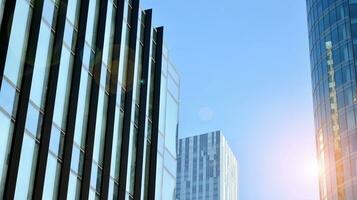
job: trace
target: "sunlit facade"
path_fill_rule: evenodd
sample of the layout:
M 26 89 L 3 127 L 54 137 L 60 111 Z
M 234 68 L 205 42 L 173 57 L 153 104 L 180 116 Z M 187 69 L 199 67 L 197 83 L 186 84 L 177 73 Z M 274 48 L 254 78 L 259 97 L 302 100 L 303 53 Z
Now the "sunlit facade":
M 320 199 L 324 200 L 357 200 L 357 114 L 356 77 L 357 47 L 357 0 L 307 0 L 307 4 L 310 50 L 311 71 L 313 92 L 316 140 L 319 166 Z
M 221 131 L 212 132 L 196 136 L 180 139 L 178 144 L 177 177 L 177 192 L 176 196 L 178 200 L 238 200 L 238 162 Z
M 178 127 L 180 78 L 169 57 L 168 49 L 164 46 L 163 27 L 152 27 L 152 10 L 140 10 L 138 0 L 0 0 L 0 199 L 159 199 L 174 199 L 176 174 L 176 151 Z

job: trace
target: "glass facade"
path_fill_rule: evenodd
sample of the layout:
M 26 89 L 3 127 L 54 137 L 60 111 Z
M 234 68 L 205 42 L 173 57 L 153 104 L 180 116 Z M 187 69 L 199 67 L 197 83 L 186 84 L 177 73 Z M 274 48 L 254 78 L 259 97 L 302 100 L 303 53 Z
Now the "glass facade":
M 155 196 L 159 199 L 175 199 L 176 181 L 177 138 L 178 130 L 180 77 L 175 67 L 170 60 L 168 50 L 163 43 L 162 28 L 152 27 L 152 10 L 139 10 L 139 1 L 127 0 L 120 1 L 114 0 L 65 0 L 0 0 L 0 26 L 2 26 L 5 1 L 15 1 L 11 28 L 6 51 L 0 52 L 6 59 L 0 69 L 3 75 L 0 79 L 0 199 L 149 199 L 149 187 L 153 176 L 155 183 Z M 154 135 L 158 135 L 158 148 L 153 143 Z M 159 127 L 155 133 L 152 127 Z M 130 126 L 126 127 L 127 120 Z M 150 159 L 157 156 L 156 160 Z
M 319 176 L 320 184 L 320 198 L 324 200 L 357 199 L 357 183 L 356 179 L 357 175 L 357 129 L 356 122 L 357 111 L 356 80 L 357 42 L 357 1 L 353 0 L 307 0 L 307 5 L 310 49 L 311 71 L 313 90 L 315 129 L 319 164 L 321 168 Z
M 223 135 L 220 131 L 217 131 L 205 134 L 181 139 L 179 140 L 177 166 L 177 190 L 176 199 L 216 200 L 238 200 L 238 162 L 235 156 Z

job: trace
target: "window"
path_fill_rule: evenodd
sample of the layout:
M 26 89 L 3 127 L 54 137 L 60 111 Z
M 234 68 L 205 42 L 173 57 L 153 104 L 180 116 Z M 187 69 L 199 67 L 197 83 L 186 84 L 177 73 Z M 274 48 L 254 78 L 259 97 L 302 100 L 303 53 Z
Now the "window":
M 79 5 L 78 7 L 80 1 L 78 0 L 68 0 L 67 14 L 67 18 L 72 24 L 76 25 L 76 21 L 78 13 L 79 7 Z
M 97 117 L 95 131 L 94 147 L 93 154 L 93 160 L 95 160 L 100 165 L 102 165 L 103 154 L 104 148 L 105 133 L 106 125 L 107 107 L 108 101 L 108 97 L 103 88 L 100 88 L 98 102 Z
M 38 146 L 38 145 L 33 138 L 27 134 L 24 134 L 23 144 L 22 147 L 20 161 L 19 166 L 19 170 L 17 178 L 15 193 L 15 199 L 30 199 L 32 195 L 33 184 L 36 165 Z
M 83 163 L 83 153 L 75 144 L 73 147 L 72 154 L 71 165 L 71 169 L 80 176 L 81 176 L 82 167 Z
M 162 199 L 169 200 L 175 200 L 175 189 L 176 185 L 174 177 L 173 177 L 165 170 L 164 169 L 163 180 L 162 191 L 165 191 L 162 194 Z
M 67 199 L 68 199 L 72 200 L 79 199 L 80 189 L 80 181 L 77 177 L 73 172 L 70 172 L 69 182 L 68 189 Z
M 57 89 L 56 94 L 54 112 L 53 121 L 64 130 L 66 125 L 68 106 L 70 88 L 71 84 L 72 68 L 73 57 L 67 48 L 62 47 L 61 60 L 60 59 L 59 73 Z
M 31 88 L 30 99 L 39 107 L 43 108 L 44 106 L 46 93 L 48 74 L 50 66 L 51 50 L 52 45 L 53 35 L 49 27 L 42 21 L 39 35 L 39 39 L 37 48 L 35 61 L 34 66 L 32 83 Z
M 178 106 L 174 99 L 173 99 L 171 95 L 167 95 L 166 111 L 166 115 L 165 142 L 165 147 L 170 151 L 172 155 L 176 155 L 176 145 L 178 126 Z
M 18 94 L 15 88 L 5 79 L 3 79 L 3 80 L 0 92 L 0 107 L 5 110 L 8 114 L 16 116 L 16 109 L 13 108 L 16 107 Z
M 120 109 L 117 105 L 116 107 L 114 124 L 113 143 L 112 152 L 110 173 L 113 178 L 117 180 L 119 179 L 119 178 L 120 158 L 121 154 L 122 134 L 123 126 L 123 121 L 124 113 L 120 111 Z
M 11 31 L 9 43 L 8 51 L 6 59 L 5 68 L 4 74 L 16 85 L 19 87 L 21 84 L 21 76 L 23 68 L 23 64 L 25 59 L 25 53 L 27 45 L 27 41 L 29 29 L 29 25 L 31 20 L 31 9 L 28 1 L 17 1 L 14 13 L 13 24 Z
M 40 136 L 42 120 L 42 116 L 38 109 L 34 107 L 34 106 L 31 102 L 28 107 L 27 115 L 26 119 L 26 123 L 25 127 L 27 131 L 29 131 L 35 138 L 37 135 L 38 139 Z
M 63 156 L 62 155 L 62 150 L 64 141 L 64 137 L 60 130 L 54 126 L 52 126 L 52 129 L 50 139 L 50 144 L 49 148 L 52 153 L 59 157 Z
M 357 24 L 352 24 L 352 30 L 351 28 L 352 36 L 353 40 L 356 40 L 357 38 Z
M 353 18 L 357 18 L 357 3 L 352 4 L 348 5 L 350 6 L 350 16 L 353 20 Z
M 88 73 L 83 67 L 82 70 L 80 82 L 79 97 L 78 101 L 77 114 L 75 128 L 75 132 L 74 141 L 78 144 L 84 147 L 84 143 L 87 123 L 88 113 L 89 103 L 91 83 L 91 79 Z
M 60 170 L 60 165 L 57 160 L 53 155 L 49 154 L 47 163 L 46 170 L 44 186 L 43 195 L 43 199 L 56 199 L 58 189 L 58 185 Z
M 1 195 L 4 188 L 4 186 L 6 177 L 7 165 L 7 160 L 9 155 L 12 139 L 12 135 L 13 123 L 12 123 L 10 118 L 1 111 L 0 112 L 0 128 L 1 132 L 0 149 L 0 193 Z
M 45 0 L 44 3 L 43 13 L 43 17 L 48 23 L 48 24 L 52 25 L 54 15 L 55 5 L 53 1 L 54 0 Z

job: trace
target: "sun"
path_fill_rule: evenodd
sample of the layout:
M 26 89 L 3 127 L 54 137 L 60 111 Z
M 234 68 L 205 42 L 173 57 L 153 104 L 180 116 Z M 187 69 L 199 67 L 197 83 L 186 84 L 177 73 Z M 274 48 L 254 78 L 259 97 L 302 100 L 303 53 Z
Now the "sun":
M 306 161 L 304 164 L 304 172 L 307 177 L 312 178 L 317 178 L 319 175 L 320 171 L 320 167 L 317 161 L 318 160 L 313 159 L 313 160 Z

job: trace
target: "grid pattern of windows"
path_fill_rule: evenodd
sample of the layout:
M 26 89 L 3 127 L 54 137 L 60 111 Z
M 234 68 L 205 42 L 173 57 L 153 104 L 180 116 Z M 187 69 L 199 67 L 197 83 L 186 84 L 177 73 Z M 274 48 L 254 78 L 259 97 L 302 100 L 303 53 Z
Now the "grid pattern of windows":
M 238 164 L 237 160 L 220 131 L 216 131 L 206 134 L 180 139 L 178 147 L 177 172 L 177 188 L 176 199 L 183 200 L 189 199 L 196 200 L 238 200 Z
M 320 173 L 320 193 L 321 199 L 357 199 L 357 184 L 356 177 L 357 171 L 356 142 L 357 128 L 356 119 L 357 113 L 356 78 L 357 44 L 357 1 L 353 0 L 307 0 L 310 52 L 312 82 L 313 88 L 313 94 L 317 147 L 319 162 L 323 169 Z M 338 135 L 334 134 L 331 121 L 333 115 L 331 106 L 333 105 L 330 98 L 329 81 L 328 72 L 329 74 L 328 53 L 326 45 L 330 41 L 332 45 L 332 56 L 335 88 L 337 97 Z
M 176 70 L 169 60 L 166 46 L 163 54 L 163 28 L 152 27 L 152 10 L 140 11 L 138 0 L 0 0 L 0 35 L 10 31 L 5 37 L 1 37 L 1 47 L 0 84 L 0 199 L 148 199 L 151 191 L 164 199 L 174 199 L 175 193 L 176 161 L 176 149 L 178 126 L 179 87 L 180 81 Z M 160 177 L 162 190 L 150 183 Z M 166 129 L 158 129 L 160 123 L 166 123 Z M 156 194 L 163 191 L 171 191 L 169 194 Z M 152 145 L 162 142 L 163 146 Z M 162 165 L 162 170 L 155 170 Z M 7 17 L 9 13 L 14 17 Z M 151 184 L 154 188 L 149 190 Z

